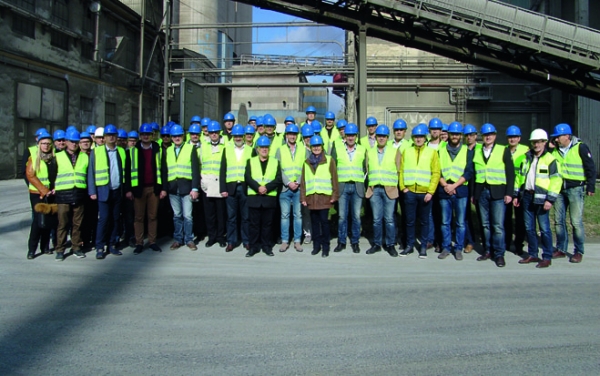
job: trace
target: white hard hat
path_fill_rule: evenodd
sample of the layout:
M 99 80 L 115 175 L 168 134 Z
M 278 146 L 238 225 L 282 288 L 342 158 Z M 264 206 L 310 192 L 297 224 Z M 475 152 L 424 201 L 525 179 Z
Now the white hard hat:
M 532 131 L 530 137 L 530 141 L 537 140 L 548 140 L 548 136 L 546 131 L 542 129 L 536 129 Z
M 96 137 L 103 137 L 104 135 L 104 127 L 98 127 L 95 132 L 94 135 Z

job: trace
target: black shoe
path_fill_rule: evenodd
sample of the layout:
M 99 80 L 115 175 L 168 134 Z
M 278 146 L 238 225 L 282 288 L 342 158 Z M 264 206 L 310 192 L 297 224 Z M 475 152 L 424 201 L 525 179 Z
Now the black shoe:
M 129 242 L 129 247 L 133 248 L 137 247 L 136 243 L 136 239 L 134 238 L 132 239 L 130 239 Z
M 497 267 L 504 267 L 506 265 L 504 257 L 500 256 L 495 259 L 495 263 Z
M 102 251 L 97 251 L 96 254 L 96 259 L 99 259 L 100 260 L 105 258 L 104 252 L 101 250 Z
M 255 252 L 251 250 L 250 250 L 246 253 L 245 257 L 252 257 L 257 253 Z
M 116 248 L 112 246 L 110 248 L 109 246 L 109 251 L 111 255 L 119 256 L 123 253 Z
M 56 254 L 55 261 L 64 261 L 64 252 L 57 252 Z
M 401 257 L 404 257 L 408 255 L 413 253 L 414 252 L 414 248 L 412 247 L 406 247 L 403 251 L 399 253 L 400 258 Z
M 427 250 L 424 248 L 420 250 L 419 253 L 418 257 L 421 259 L 426 259 L 427 257 Z
M 323 258 L 327 258 L 329 255 L 329 250 L 323 250 L 322 252 L 322 256 Z
M 225 241 L 219 241 L 219 246 L 222 248 L 226 248 L 227 244 Z
M 311 255 L 317 255 L 320 251 L 321 250 L 316 248 L 312 250 Z
M 334 252 L 340 252 L 345 249 L 346 249 L 346 244 L 341 244 L 341 243 L 339 244 L 335 247 Z
M 279 237 L 278 236 L 276 244 L 281 245 L 282 243 L 282 239 L 283 238 Z
M 215 241 L 217 240 L 208 240 L 205 245 L 206 248 L 210 248 L 211 247 L 218 242 Z
M 134 255 L 138 255 L 142 253 L 143 251 L 143 246 L 141 245 L 136 245 L 134 250 L 133 253 Z
M 393 245 L 391 246 L 386 247 L 386 250 L 391 257 L 398 257 L 398 253 Z
M 352 244 L 351 246 L 353 253 L 357 253 L 356 254 L 360 253 L 360 249 L 359 244 Z
M 27 259 L 30 259 L 31 260 L 35 258 L 35 252 L 28 252 L 27 255 Z
M 274 256 L 274 252 L 273 254 L 272 250 L 268 249 L 263 251 L 267 256 L 272 256 L 270 257 Z
M 366 251 L 366 254 L 373 254 L 378 252 L 381 251 L 381 246 L 377 245 L 374 245 Z
M 84 258 L 87 256 L 80 250 L 73 251 L 72 249 L 72 254 L 77 258 Z
M 53 253 L 54 252 L 50 249 L 46 249 L 42 251 L 42 253 L 48 255 L 52 255 Z
M 162 249 L 155 243 L 149 245 L 149 248 L 156 252 L 162 252 Z

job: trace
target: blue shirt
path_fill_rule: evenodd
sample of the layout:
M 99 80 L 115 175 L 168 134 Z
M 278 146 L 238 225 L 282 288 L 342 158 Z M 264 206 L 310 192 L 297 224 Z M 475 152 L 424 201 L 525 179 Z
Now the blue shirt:
M 121 175 L 119 169 L 119 157 L 118 153 L 117 148 L 111 150 L 107 145 L 106 148 L 108 153 L 109 161 L 109 180 L 110 178 L 109 185 L 110 189 L 113 190 L 118 189 L 121 185 Z

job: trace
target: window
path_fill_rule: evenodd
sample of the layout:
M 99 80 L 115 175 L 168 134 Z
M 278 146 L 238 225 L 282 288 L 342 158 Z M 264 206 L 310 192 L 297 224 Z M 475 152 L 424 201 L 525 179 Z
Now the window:
M 82 18 L 82 30 L 93 35 L 95 30 L 95 18 L 94 14 L 90 11 L 86 9 Z
M 35 38 L 35 22 L 32 20 L 13 13 L 12 16 L 12 31 L 23 35 L 31 38 Z
M 93 118 L 93 98 L 90 98 L 82 96 L 80 98 L 80 124 L 83 130 L 86 126 L 94 123 Z
M 35 0 L 7 0 L 7 2 L 25 10 L 29 11 L 33 13 L 35 10 Z
M 139 107 L 137 106 L 131 106 L 131 128 L 129 129 L 136 130 L 138 129 L 140 125 L 139 120 Z
M 69 27 L 69 10 L 68 5 L 66 0 L 54 0 L 52 10 L 52 21 L 57 24 L 65 27 Z
M 49 33 L 51 33 L 51 45 L 67 51 L 69 50 L 69 36 L 62 33 L 59 31 L 53 30 Z
M 105 123 L 107 124 L 111 124 L 116 125 L 116 104 L 114 103 L 109 102 L 105 102 Z
M 94 45 L 91 43 L 82 42 L 81 45 L 81 57 L 91 60 L 94 58 Z

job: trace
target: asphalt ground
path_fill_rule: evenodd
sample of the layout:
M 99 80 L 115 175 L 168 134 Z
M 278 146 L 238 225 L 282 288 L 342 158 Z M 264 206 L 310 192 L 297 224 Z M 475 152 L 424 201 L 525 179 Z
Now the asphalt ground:
M 508 253 L 506 268 L 497 268 L 492 261 L 477 262 L 472 252 L 459 262 L 450 257 L 440 261 L 432 251 L 424 261 L 413 254 L 405 258 L 391 258 L 385 253 L 366 255 L 367 241 L 361 241 L 362 254 L 352 254 L 349 248 L 326 259 L 310 255 L 310 245 L 301 253 L 289 250 L 271 257 L 260 254 L 248 260 L 240 247 L 229 254 L 217 246 L 206 249 L 203 242 L 195 253 L 185 248 L 169 252 L 170 239 L 161 239 L 162 254 L 148 250 L 137 256 L 127 247 L 123 256 L 96 260 L 91 252 L 85 260 L 68 257 L 61 263 L 46 255 L 26 260 L 30 215 L 28 194 L 22 181 L 0 181 L 0 375 L 363 375 L 367 374 L 414 375 L 596 375 L 600 373 L 600 245 L 587 243 L 583 263 L 575 265 L 562 258 L 546 270 L 517 264 L 518 257 Z

